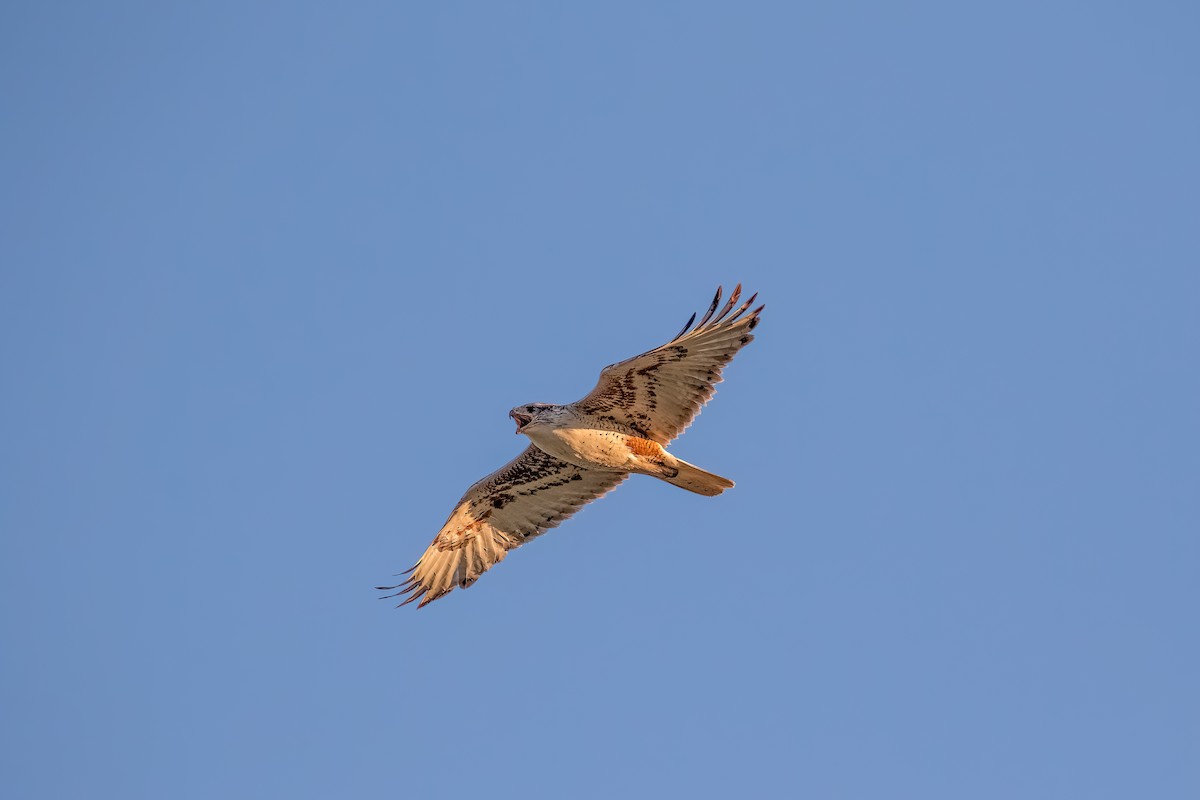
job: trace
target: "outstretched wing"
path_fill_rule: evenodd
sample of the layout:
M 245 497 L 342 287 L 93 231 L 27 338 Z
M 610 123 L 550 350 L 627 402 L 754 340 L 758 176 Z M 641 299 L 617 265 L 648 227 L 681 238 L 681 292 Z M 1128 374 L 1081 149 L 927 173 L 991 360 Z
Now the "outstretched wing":
M 762 305 L 746 314 L 756 295 L 734 310 L 742 290 L 739 283 L 719 313 L 714 316 L 720 302 L 722 291 L 720 286 L 706 314 L 694 329 L 695 313 L 674 339 L 659 347 L 630 359 L 605 367 L 595 388 L 574 406 L 577 410 L 609 419 L 632 428 L 640 435 L 664 445 L 683 432 L 715 392 L 715 384 L 721 381 L 721 370 L 739 350 L 754 338 L 750 332 L 758 323 Z
M 584 505 L 608 492 L 627 477 L 627 473 L 583 469 L 548 455 L 531 444 L 523 453 L 504 467 L 473 485 L 462 498 L 438 534 L 414 567 L 407 571 L 408 579 L 398 586 L 376 587 L 382 590 L 398 590 L 391 596 L 408 595 L 401 605 L 420 599 L 419 608 L 459 587 L 467 588 L 484 572 L 502 560 L 509 551 L 562 522 Z

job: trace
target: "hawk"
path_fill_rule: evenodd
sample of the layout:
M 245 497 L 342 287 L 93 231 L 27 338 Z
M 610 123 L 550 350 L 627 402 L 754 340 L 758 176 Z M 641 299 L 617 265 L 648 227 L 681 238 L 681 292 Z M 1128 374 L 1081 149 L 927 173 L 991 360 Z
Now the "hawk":
M 701 495 L 715 496 L 734 486 L 733 481 L 701 469 L 667 452 L 664 447 L 681 434 L 713 395 L 724 366 L 749 342 L 764 305 L 749 311 L 757 295 L 737 306 L 742 291 L 739 283 L 718 314 L 722 293 L 720 286 L 706 314 L 693 329 L 694 313 L 677 336 L 658 348 L 604 368 L 594 389 L 579 401 L 565 405 L 537 403 L 515 407 L 508 414 L 516 422 L 516 433 L 526 435 L 532 443 L 514 460 L 469 488 L 418 562 L 403 574 L 409 576 L 402 584 L 377 589 L 396 592 L 385 597 L 407 596 L 400 606 L 420 599 L 419 608 L 459 587 L 468 588 L 483 573 L 504 559 L 508 552 L 561 523 L 587 503 L 607 493 L 633 473 L 648 475 Z

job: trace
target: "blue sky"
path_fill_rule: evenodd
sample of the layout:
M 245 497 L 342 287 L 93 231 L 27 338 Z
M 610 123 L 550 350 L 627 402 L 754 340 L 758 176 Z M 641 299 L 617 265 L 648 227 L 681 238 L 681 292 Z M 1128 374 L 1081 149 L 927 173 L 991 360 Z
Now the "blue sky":
M 338 797 L 342 796 L 1012 798 L 1195 797 L 1200 790 L 1200 462 L 1200 125 L 1196 10 L 1183 3 L 601 4 L 8 4 L 1 13 L 0 284 L 0 467 L 1 773 L 12 797 Z M 767 303 L 756 341 L 734 361 L 716 399 L 672 450 L 739 483 L 715 500 L 637 477 L 462 591 L 417 612 L 377 600 L 372 587 L 414 562 L 466 486 L 520 451 L 506 410 L 521 402 L 577 400 L 605 365 L 663 342 L 723 284 L 741 281 Z

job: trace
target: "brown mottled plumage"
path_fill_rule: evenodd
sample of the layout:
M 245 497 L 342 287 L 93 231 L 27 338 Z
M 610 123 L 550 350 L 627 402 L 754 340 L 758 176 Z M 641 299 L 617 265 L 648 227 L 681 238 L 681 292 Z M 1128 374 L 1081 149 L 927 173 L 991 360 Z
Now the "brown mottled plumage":
M 579 402 L 563 406 L 535 404 L 514 408 L 509 414 L 532 443 L 517 459 L 470 487 L 403 584 L 378 588 L 408 595 L 401 605 L 417 600 L 422 607 L 458 587 L 467 588 L 485 571 L 501 561 L 510 550 L 553 527 L 636 472 L 656 477 L 692 492 L 712 496 L 732 487 L 734 482 L 698 468 L 666 452 L 664 447 L 687 427 L 714 393 L 724 367 L 754 336 L 749 332 L 757 325 L 763 305 L 748 312 L 756 296 L 734 309 L 742 291 L 739 283 L 718 314 L 722 292 L 720 286 L 706 314 L 693 329 L 696 314 L 670 342 L 633 358 L 605 367 L 595 388 Z

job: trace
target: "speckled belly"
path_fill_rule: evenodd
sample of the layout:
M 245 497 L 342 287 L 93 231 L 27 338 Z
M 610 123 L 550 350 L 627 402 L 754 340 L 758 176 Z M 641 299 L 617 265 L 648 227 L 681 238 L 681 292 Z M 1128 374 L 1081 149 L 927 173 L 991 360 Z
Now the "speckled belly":
M 630 437 L 618 432 L 584 428 L 559 428 L 529 432 L 530 439 L 542 450 L 558 458 L 581 467 L 621 471 L 628 471 L 632 466 L 632 455 L 627 441 Z

